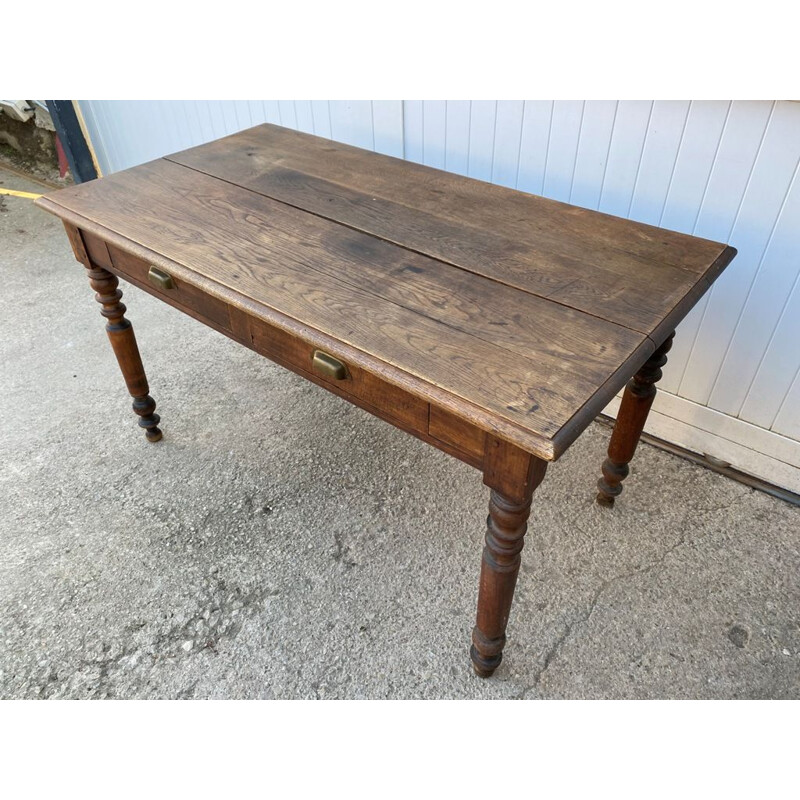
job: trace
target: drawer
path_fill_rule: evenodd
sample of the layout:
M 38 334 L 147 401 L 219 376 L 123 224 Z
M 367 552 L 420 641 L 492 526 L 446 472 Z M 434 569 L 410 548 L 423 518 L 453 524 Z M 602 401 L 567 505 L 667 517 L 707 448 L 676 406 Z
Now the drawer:
M 377 415 L 399 423 L 406 429 L 425 435 L 428 427 L 428 403 L 388 383 L 382 379 L 342 360 L 346 372 L 339 380 L 324 371 L 324 357 L 318 358 L 316 364 L 314 357 L 318 348 L 298 337 L 259 319 L 250 318 L 253 347 L 259 353 L 305 376 L 312 376 L 315 381 Z M 325 354 L 338 360 L 337 352 L 326 350 Z
M 212 326 L 227 332 L 231 330 L 231 323 L 228 305 L 223 301 L 209 295 L 200 289 L 172 276 L 172 288 L 162 288 L 152 283 L 148 276 L 152 265 L 140 258 L 132 255 L 111 244 L 81 232 L 90 256 L 95 263 L 117 272 L 132 283 L 176 307 L 205 322 L 210 322 Z M 105 250 L 109 263 L 105 264 L 94 254 L 102 256 Z

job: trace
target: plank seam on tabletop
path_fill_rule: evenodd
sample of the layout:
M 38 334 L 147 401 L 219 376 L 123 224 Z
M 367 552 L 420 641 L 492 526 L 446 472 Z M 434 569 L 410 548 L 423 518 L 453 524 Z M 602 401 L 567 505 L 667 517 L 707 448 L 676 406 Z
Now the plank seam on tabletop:
M 228 180 L 187 165 L 164 157 L 165 161 L 220 181 L 241 190 L 246 191 L 271 200 L 301 212 L 340 226 L 407 251 L 436 261 L 475 276 L 481 277 L 494 282 L 525 293 L 603 322 L 611 324 L 649 338 L 649 333 L 629 326 L 615 320 L 609 320 L 583 309 L 575 307 L 554 298 L 542 296 L 505 282 L 489 275 L 479 273 L 448 260 L 415 249 L 407 245 L 387 239 L 377 234 L 328 217 L 318 213 L 293 204 L 247 188 Z M 681 297 L 670 310 L 669 314 L 683 298 Z

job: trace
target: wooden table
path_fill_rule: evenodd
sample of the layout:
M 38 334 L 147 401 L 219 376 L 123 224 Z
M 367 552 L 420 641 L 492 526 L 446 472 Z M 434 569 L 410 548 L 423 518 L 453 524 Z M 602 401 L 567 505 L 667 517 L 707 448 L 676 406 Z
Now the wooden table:
M 731 247 L 514 191 L 270 125 L 262 126 L 41 198 L 37 205 L 62 218 L 76 257 L 86 268 L 141 426 L 150 442 L 162 439 L 159 420 L 118 285 L 117 275 L 253 350 L 480 470 L 491 494 L 471 655 L 476 673 L 488 677 L 500 663 L 533 492 L 544 477 L 547 463 L 557 459 L 629 379 L 598 486 L 598 503 L 613 506 L 643 427 L 675 328 L 736 254 Z

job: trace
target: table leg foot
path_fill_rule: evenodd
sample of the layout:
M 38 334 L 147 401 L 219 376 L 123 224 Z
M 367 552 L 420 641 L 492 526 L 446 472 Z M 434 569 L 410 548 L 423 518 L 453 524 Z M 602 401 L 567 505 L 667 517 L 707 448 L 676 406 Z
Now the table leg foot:
M 506 640 L 505 636 L 492 640 L 486 639 L 476 625 L 473 631 L 472 637 L 473 643 L 470 649 L 470 655 L 474 671 L 479 677 L 490 677 L 502 661 L 502 653 Z
M 625 389 L 608 448 L 608 457 L 602 465 L 602 476 L 598 482 L 598 493 L 595 501 L 603 507 L 613 507 L 616 499 L 622 492 L 622 482 L 629 474 L 629 464 L 634 454 L 644 427 L 657 390 L 655 385 L 662 375 L 662 367 L 667 363 L 667 355 L 673 343 L 674 331 L 651 356 L 628 384 Z
M 107 319 L 106 330 L 129 392 L 133 399 L 133 410 L 139 417 L 138 425 L 143 428 L 148 441 L 157 443 L 162 437 L 162 432 L 158 426 L 161 417 L 155 413 L 156 403 L 149 393 L 149 387 L 131 323 L 124 316 L 127 307 L 121 302 L 122 292 L 118 289 L 118 278 L 108 271 L 94 264 L 87 266 L 90 284 L 96 293 L 95 300 L 102 305 L 101 314 Z
M 135 413 L 140 417 L 138 423 L 144 430 L 146 439 L 151 442 L 156 442 L 162 439 L 163 434 L 158 425 L 160 421 L 160 416 L 155 413 L 156 404 L 153 398 L 149 394 L 142 397 L 134 397 L 132 406 Z

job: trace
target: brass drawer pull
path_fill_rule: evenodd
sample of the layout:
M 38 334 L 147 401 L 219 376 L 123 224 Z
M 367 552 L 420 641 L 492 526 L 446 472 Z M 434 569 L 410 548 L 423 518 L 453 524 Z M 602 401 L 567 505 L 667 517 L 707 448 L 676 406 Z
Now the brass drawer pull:
M 316 373 L 325 378 L 339 381 L 344 380 L 347 376 L 347 370 L 345 364 L 334 357 L 320 350 L 315 350 L 312 359 L 312 368 Z
M 151 283 L 158 288 L 164 290 L 174 289 L 175 285 L 171 275 L 168 273 L 154 266 L 151 266 L 148 273 L 148 278 Z

